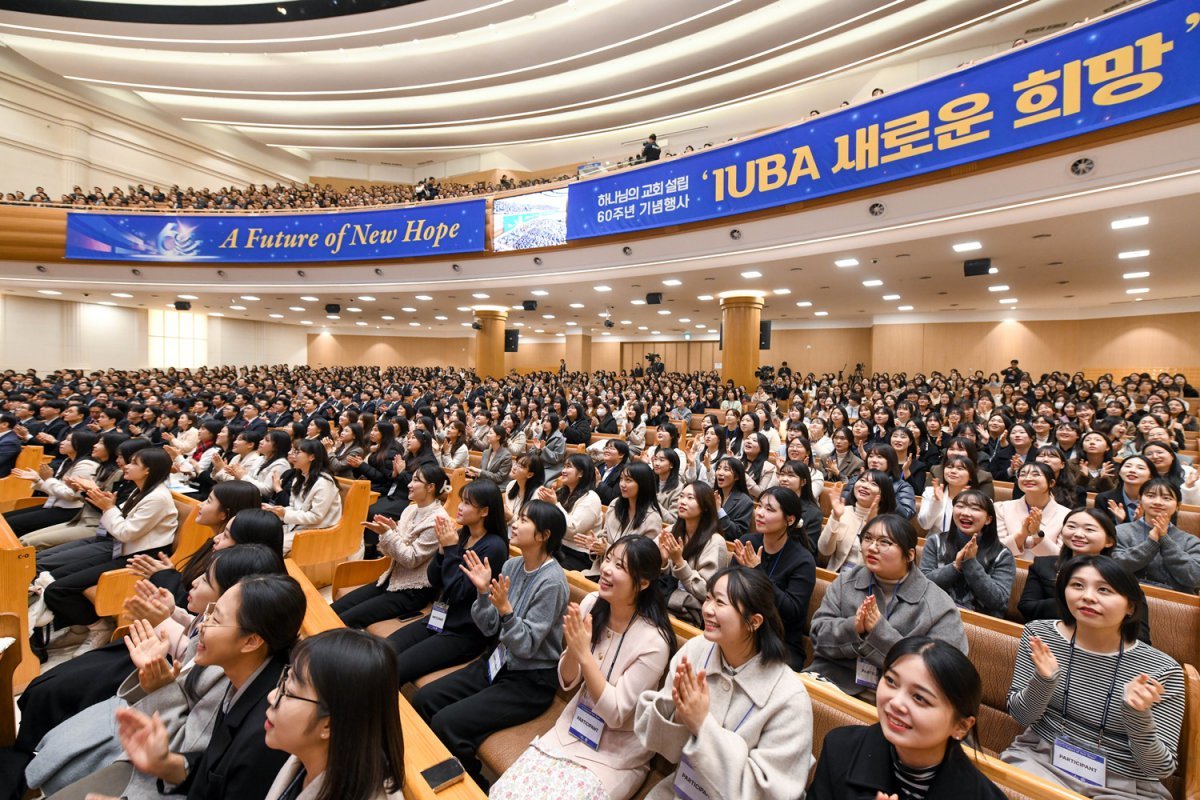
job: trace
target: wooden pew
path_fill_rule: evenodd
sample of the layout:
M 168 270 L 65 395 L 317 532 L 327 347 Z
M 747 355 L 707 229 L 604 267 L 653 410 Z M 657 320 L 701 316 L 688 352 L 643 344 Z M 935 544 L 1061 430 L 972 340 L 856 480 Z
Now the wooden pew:
M 5 698 L 0 705 L 0 748 L 10 748 L 15 742 L 17 730 L 15 715 L 15 705 L 7 699 L 13 696 L 14 688 L 14 676 L 22 659 L 22 651 L 19 645 L 22 635 L 20 615 L 11 613 L 0 613 L 0 698 Z
M 409 800 L 482 800 L 486 796 L 470 777 L 436 794 L 420 774 L 425 769 L 451 757 L 449 752 L 407 700 L 397 693 L 404 739 L 405 765 L 404 799 Z M 286 564 L 289 574 L 300 583 L 307 601 L 307 610 L 301 630 L 303 637 L 344 626 L 302 568 L 291 559 L 287 559 Z
M 293 540 L 290 556 L 294 562 L 304 568 L 315 585 L 324 586 L 331 583 L 334 567 L 359 551 L 362 546 L 362 533 L 370 502 L 370 481 L 338 478 L 338 484 L 342 497 L 342 515 L 337 525 L 326 529 L 316 529 L 297 532 Z
M 0 513 L 42 505 L 47 498 L 41 497 L 33 497 L 33 482 L 12 475 L 0 479 Z M 22 447 L 14 467 L 19 468 L 37 470 L 42 461 L 43 447 L 26 445 Z
M 28 612 L 28 599 L 27 590 L 35 575 L 35 552 L 33 547 L 22 546 L 6 520 L 0 517 L 0 614 L 13 614 L 18 620 L 15 650 L 20 655 L 8 657 L 18 659 L 13 676 L 15 686 L 22 688 L 40 674 L 40 662 L 29 647 Z

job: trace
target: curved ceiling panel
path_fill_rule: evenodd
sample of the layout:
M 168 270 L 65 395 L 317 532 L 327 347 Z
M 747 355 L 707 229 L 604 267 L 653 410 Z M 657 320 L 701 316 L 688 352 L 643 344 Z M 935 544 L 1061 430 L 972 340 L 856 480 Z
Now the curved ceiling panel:
M 15 11 L 81 19 L 139 24 L 226 25 L 295 22 L 365 13 L 422 2 L 426 0 L 191 0 L 187 2 L 151 2 L 147 0 L 110 0 L 104 3 L 93 0 L 8 0 L 6 7 Z

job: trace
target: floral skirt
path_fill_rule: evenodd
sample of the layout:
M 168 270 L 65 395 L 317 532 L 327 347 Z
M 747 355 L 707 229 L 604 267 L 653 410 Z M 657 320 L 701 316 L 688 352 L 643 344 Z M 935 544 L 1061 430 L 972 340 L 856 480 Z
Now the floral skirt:
M 598 777 L 587 768 L 568 759 L 551 756 L 534 746 L 529 746 L 518 759 L 492 786 L 489 792 L 489 800 L 552 800 L 559 797 L 565 800 L 611 800 Z

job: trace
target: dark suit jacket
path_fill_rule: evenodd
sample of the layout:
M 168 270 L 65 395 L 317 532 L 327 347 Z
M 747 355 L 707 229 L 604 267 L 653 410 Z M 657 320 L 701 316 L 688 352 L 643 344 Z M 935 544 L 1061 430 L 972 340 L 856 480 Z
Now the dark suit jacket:
M 268 429 L 268 423 L 262 416 L 258 416 L 245 424 L 244 430 L 247 431 L 256 430 L 265 433 Z
M 879 791 L 887 795 L 899 793 L 899 786 L 893 771 L 891 748 L 878 723 L 871 726 L 847 726 L 834 729 L 826 735 L 812 784 L 806 796 L 811 800 L 875 800 Z M 962 748 L 951 742 L 926 795 L 926 800 L 1002 800 L 1006 796 L 975 768 Z
M 619 481 L 623 466 L 619 465 L 616 468 L 610 469 L 596 485 L 595 490 L 600 498 L 603 505 L 609 505 L 620 495 L 619 486 Z
M 276 687 L 286 661 L 283 657 L 272 658 L 227 713 L 218 713 L 207 748 L 202 752 L 183 754 L 188 763 L 188 778 L 172 792 L 167 792 L 160 781 L 160 792 L 186 795 L 191 800 L 224 800 L 231 797 L 240 800 L 261 800 L 265 798 L 277 774 L 289 756 L 286 752 L 269 749 L 265 744 L 264 723 L 268 706 L 268 694 Z
M 12 472 L 22 448 L 23 444 L 19 437 L 14 432 L 7 432 L 0 436 L 0 478 L 6 477 Z

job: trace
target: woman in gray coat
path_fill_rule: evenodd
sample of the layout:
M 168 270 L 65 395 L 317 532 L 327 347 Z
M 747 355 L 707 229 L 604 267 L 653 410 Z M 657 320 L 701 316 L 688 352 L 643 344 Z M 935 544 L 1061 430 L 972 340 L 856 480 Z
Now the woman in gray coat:
M 490 427 L 485 437 L 485 442 L 489 446 L 482 451 L 480 467 L 467 467 L 467 475 L 473 479 L 482 478 L 490 480 L 499 485 L 505 484 L 510 478 L 512 462 L 512 456 L 507 446 L 508 432 L 501 424 Z
M 927 636 L 944 641 L 967 653 L 967 641 L 958 608 L 949 596 L 914 567 L 917 535 L 908 520 L 896 514 L 884 514 L 873 519 L 860 536 L 864 563 L 840 574 L 827 590 L 810 624 L 815 657 L 808 670 L 837 685 L 842 691 L 854 695 L 874 692 L 886 654 L 895 643 L 909 636 Z
M 540 444 L 541 461 L 545 471 L 545 485 L 552 485 L 562 471 L 566 456 L 566 441 L 561 429 L 562 425 L 557 415 L 553 413 L 548 413 L 543 420 L 543 434 L 544 438 Z

